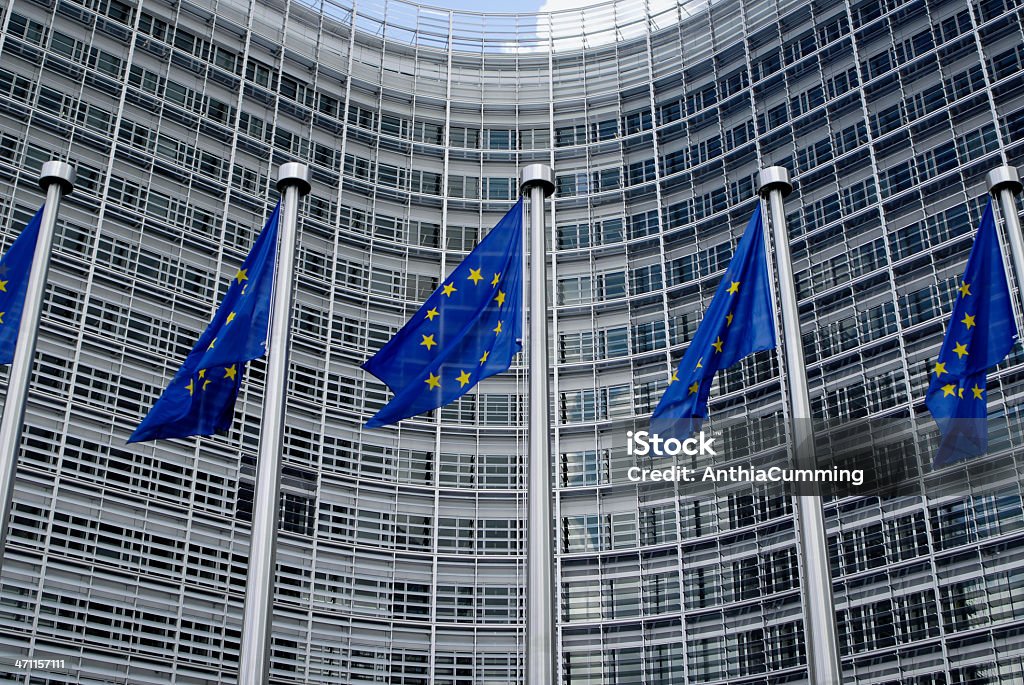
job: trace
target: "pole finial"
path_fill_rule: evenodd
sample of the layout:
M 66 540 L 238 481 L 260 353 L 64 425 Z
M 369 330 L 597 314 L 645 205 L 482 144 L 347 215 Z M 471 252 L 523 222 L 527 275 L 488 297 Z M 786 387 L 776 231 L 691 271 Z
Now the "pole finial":
M 73 167 L 68 163 L 57 160 L 53 160 L 44 163 L 40 172 L 39 183 L 40 186 L 45 192 L 49 186 L 55 183 L 59 184 L 62 194 L 67 195 L 72 192 L 76 179 L 76 173 Z
M 277 185 L 278 192 L 283 192 L 286 187 L 293 185 L 297 186 L 300 195 L 306 195 L 311 191 L 310 172 L 307 165 L 297 162 L 291 162 L 280 165 L 279 169 Z
M 533 187 L 538 185 L 543 188 L 545 198 L 551 196 L 555 190 L 554 176 L 551 167 L 547 165 L 538 163 L 524 166 L 521 173 L 520 191 L 525 194 Z
M 997 167 L 988 173 L 986 177 L 986 181 L 989 192 L 993 195 L 1004 189 L 1008 189 L 1015 195 L 1020 193 L 1024 187 L 1021 183 L 1018 171 L 1015 167 L 1006 165 Z
M 779 166 L 770 166 L 761 170 L 759 176 L 759 194 L 763 196 L 773 190 L 781 190 L 783 197 L 789 195 L 793 188 L 788 171 L 785 167 Z

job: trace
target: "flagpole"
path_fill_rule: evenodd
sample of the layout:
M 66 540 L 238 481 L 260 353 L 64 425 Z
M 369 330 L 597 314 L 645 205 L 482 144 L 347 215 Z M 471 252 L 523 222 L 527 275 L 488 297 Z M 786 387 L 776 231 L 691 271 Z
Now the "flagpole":
M 1022 240 L 1021 227 L 1015 197 L 1023 188 L 1017 169 L 1011 166 L 1000 166 L 989 172 L 986 179 L 990 193 L 998 199 L 1008 235 L 1015 277 L 1020 297 L 1024 297 L 1024 240 Z
M 804 633 L 810 680 L 817 685 L 838 685 L 842 682 L 825 526 L 820 496 L 797 495 L 795 499 L 796 519 L 801 550 Z M 793 442 L 802 467 L 813 466 L 815 459 L 810 405 L 793 273 L 783 199 L 792 189 L 787 168 L 776 166 L 761 169 L 759 193 L 768 199 L 774 236 L 779 292 L 781 303 L 786 370 L 791 408 L 790 416 Z
M 265 685 L 269 680 L 269 662 L 274 591 L 276 535 L 279 512 L 280 466 L 285 417 L 285 402 L 288 374 L 289 334 L 298 207 L 301 197 L 311 191 L 309 170 L 306 165 L 292 162 L 280 165 L 277 186 L 282 196 L 282 203 L 279 227 L 280 239 L 277 256 L 273 306 L 268 343 L 268 358 L 253 508 L 248 571 L 240 652 L 238 681 L 240 685 Z
M 521 192 L 530 196 L 529 326 L 528 381 L 529 385 L 527 555 L 527 604 L 526 685 L 551 685 L 554 681 L 554 647 L 552 541 L 552 493 L 550 479 L 549 361 L 548 355 L 547 304 L 547 283 L 544 200 L 555 191 L 552 167 L 542 164 L 530 164 L 522 168 Z
M 75 171 L 69 164 L 59 161 L 48 161 L 42 165 L 39 182 L 46 195 L 31 266 L 8 385 L 2 420 L 0 424 L 0 496 L 2 500 L 0 507 L 0 555 L 6 542 L 7 522 L 12 506 L 17 460 L 37 338 L 38 327 L 49 266 L 50 254 L 56 219 L 62 196 L 72 193 L 76 177 Z

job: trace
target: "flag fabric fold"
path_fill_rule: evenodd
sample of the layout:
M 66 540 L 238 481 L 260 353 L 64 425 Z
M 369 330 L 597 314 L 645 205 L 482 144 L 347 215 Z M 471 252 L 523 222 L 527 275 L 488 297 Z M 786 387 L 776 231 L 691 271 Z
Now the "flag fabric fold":
M 213 318 L 164 392 L 127 441 L 134 442 L 212 434 L 230 429 L 246 362 L 265 355 L 274 279 L 280 207 L 278 203 L 243 263 L 236 271 L 225 295 Z
M 708 400 L 716 371 L 732 365 L 754 352 L 775 348 L 777 344 L 760 202 L 747 225 L 729 265 L 693 338 L 651 418 L 651 432 L 665 436 L 685 437 L 698 430 L 708 414 Z
M 983 454 L 988 450 L 986 370 L 1004 360 L 1015 344 L 1018 334 L 1001 250 L 999 245 L 991 198 L 989 198 L 972 247 L 963 276 L 957 289 L 952 314 L 938 358 L 931 372 L 926 404 L 937 424 L 941 435 L 939 447 L 933 459 L 933 468 Z
M 521 349 L 522 327 L 522 230 L 523 202 L 521 198 L 428 298 L 414 316 L 363 367 L 386 384 L 395 393 L 391 401 L 366 423 L 367 428 L 383 426 L 438 408 L 463 396 L 482 380 L 507 370 L 513 358 Z
M 43 211 L 41 206 L 0 260 L 0 364 L 9 364 L 13 362 L 20 324 L 36 245 Z

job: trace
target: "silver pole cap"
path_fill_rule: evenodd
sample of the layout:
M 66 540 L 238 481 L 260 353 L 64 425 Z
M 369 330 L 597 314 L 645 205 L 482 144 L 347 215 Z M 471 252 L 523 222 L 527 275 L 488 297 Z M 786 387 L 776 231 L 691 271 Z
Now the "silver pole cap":
M 1004 189 L 1008 189 L 1015 195 L 1020 193 L 1024 187 L 1021 182 L 1018 171 L 1015 167 L 1009 166 L 1001 166 L 994 169 L 987 174 L 986 180 L 989 191 L 993 195 Z
M 43 163 L 39 179 L 39 185 L 45 192 L 51 184 L 58 183 L 60 186 L 62 194 L 66 195 L 72 192 L 76 178 L 76 173 L 73 167 L 68 163 L 55 160 Z
M 554 175 L 550 166 L 543 164 L 531 164 L 523 167 L 521 174 L 521 179 L 520 190 L 524 194 L 534 186 L 538 185 L 543 188 L 545 198 L 551 196 L 555 190 Z
M 296 162 L 282 164 L 279 168 L 277 187 L 278 191 L 282 193 L 286 187 L 293 185 L 297 185 L 300 195 L 306 195 L 311 191 L 310 174 L 308 166 L 304 164 Z
M 783 197 L 791 193 L 793 187 L 790 181 L 789 172 L 785 167 L 777 166 L 771 166 L 761 170 L 759 176 L 759 194 L 763 195 L 774 190 L 781 190 Z

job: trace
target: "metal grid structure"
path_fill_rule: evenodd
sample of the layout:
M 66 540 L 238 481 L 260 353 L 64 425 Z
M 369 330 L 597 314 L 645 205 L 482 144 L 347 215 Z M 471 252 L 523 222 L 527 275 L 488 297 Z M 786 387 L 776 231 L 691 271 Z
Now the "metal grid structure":
M 539 161 L 555 168 L 553 304 L 556 581 L 560 679 L 567 684 L 799 682 L 806 677 L 792 514 L 787 501 L 726 494 L 694 502 L 672 488 L 641 488 L 625 479 L 628 458 L 613 447 L 624 424 L 649 414 L 697 323 L 755 201 L 756 173 L 769 164 L 790 168 L 796 190 L 787 200 L 813 405 L 819 417 L 908 415 L 928 429 L 921 410 L 928 369 L 941 341 L 951 286 L 966 258 L 988 169 L 1024 161 L 1024 33 L 1014 0 L 618 2 L 552 15 L 473 14 L 403 3 L 61 0 L 0 3 L 0 219 L 6 243 L 41 201 L 34 182 L 42 161 L 59 157 L 76 165 L 79 181 L 60 217 L 0 594 L 0 657 L 66 660 L 65 668 L 44 674 L 9 668 L 12 682 L 231 683 L 236 671 L 263 368 L 256 363 L 240 397 L 236 427 L 228 436 L 127 447 L 123 442 L 183 359 L 276 198 L 270 177 L 279 163 L 298 159 L 311 165 L 314 189 L 301 208 L 271 682 L 464 684 L 519 682 L 523 665 L 524 372 L 521 365 L 448 408 L 388 430 L 363 431 L 360 425 L 386 401 L 384 387 L 358 369 L 514 201 L 520 166 Z M 1024 530 L 1019 483 L 997 493 L 948 501 L 844 499 L 826 505 L 845 674 L 856 683 L 1020 683 Z M 766 427 L 752 451 L 778 442 L 784 409 L 776 357 L 763 352 L 723 375 L 711 402 L 713 417 L 757 416 Z M 995 452 L 1019 447 L 1023 359 L 1018 349 L 988 380 Z

